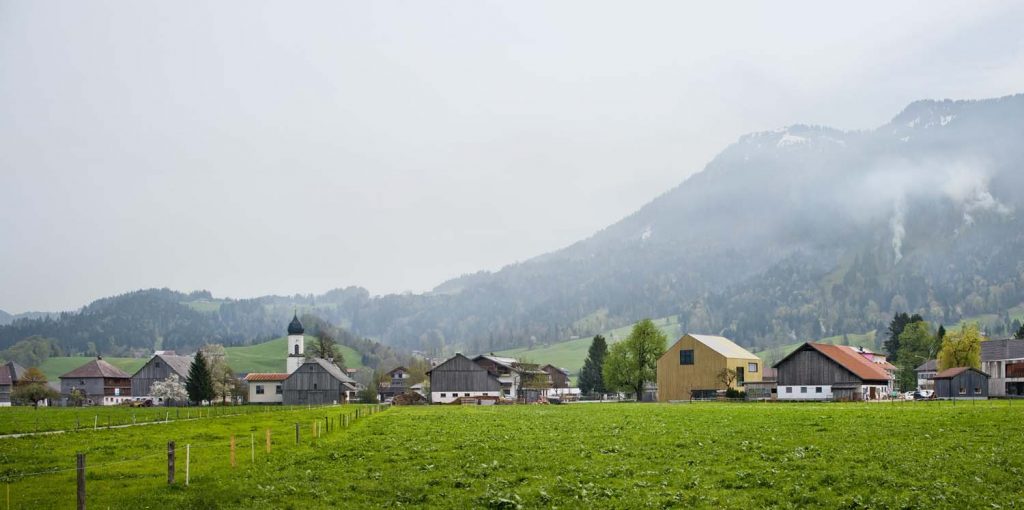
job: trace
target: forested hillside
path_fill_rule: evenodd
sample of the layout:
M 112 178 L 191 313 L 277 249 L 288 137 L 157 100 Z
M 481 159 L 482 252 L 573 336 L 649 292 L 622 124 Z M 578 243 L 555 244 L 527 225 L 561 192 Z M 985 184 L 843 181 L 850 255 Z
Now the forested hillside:
M 63 349 L 111 351 L 160 347 L 174 349 L 203 342 L 244 344 L 277 336 L 294 306 L 388 345 L 431 352 L 485 352 L 592 335 L 648 317 L 677 317 L 681 330 L 723 334 L 756 351 L 795 341 L 882 329 L 895 312 L 919 313 L 929 322 L 949 324 L 979 314 L 1007 315 L 1007 310 L 1024 302 L 1024 143 L 1024 95 L 979 101 L 921 101 L 911 104 L 888 123 L 872 131 L 848 132 L 823 127 L 799 126 L 744 136 L 717 156 L 704 169 L 623 220 L 572 246 L 493 272 L 481 272 L 442 283 L 431 293 L 376 296 L 355 286 L 322 294 L 221 301 L 205 293 L 183 294 L 166 290 L 139 292 L 95 302 L 78 313 L 36 320 L 20 319 L 0 328 L 0 348 L 33 334 L 56 339 Z M 1006 334 L 999 325 L 999 320 L 990 334 Z

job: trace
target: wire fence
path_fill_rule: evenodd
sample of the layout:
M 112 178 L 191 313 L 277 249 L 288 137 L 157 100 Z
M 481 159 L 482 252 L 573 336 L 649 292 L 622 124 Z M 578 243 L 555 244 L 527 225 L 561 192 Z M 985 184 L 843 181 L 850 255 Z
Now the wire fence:
M 73 466 L 0 473 L 0 483 L 3 487 L 3 509 L 28 508 L 48 508 L 64 506 L 74 499 L 81 510 L 92 497 L 117 497 L 116 491 L 89 488 L 102 481 L 131 478 L 134 483 L 187 487 L 222 476 L 235 470 L 250 469 L 288 457 L 299 448 L 318 448 L 325 444 L 322 440 L 349 428 L 362 419 L 389 409 L 388 403 L 345 409 L 308 407 L 291 411 L 319 410 L 315 417 L 305 416 L 298 421 L 280 419 L 257 430 L 245 423 L 238 423 L 237 428 L 246 427 L 247 433 L 231 433 L 222 438 L 210 439 L 209 433 L 200 431 L 180 431 L 184 440 L 173 440 L 151 452 L 123 459 L 92 461 L 90 452 L 78 452 L 67 461 Z M 242 416 L 249 413 L 240 413 L 232 416 Z

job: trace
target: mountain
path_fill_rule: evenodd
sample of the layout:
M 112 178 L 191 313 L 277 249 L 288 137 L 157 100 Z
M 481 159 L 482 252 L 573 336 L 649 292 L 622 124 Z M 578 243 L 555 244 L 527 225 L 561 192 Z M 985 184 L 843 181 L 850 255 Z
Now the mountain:
M 445 281 L 429 293 L 376 296 L 359 287 L 340 288 L 321 295 L 275 296 L 235 301 L 156 290 L 97 301 L 78 312 L 32 320 L 17 320 L 0 328 L 0 349 L 29 335 L 42 335 L 71 345 L 166 347 L 209 340 L 237 346 L 279 335 L 280 317 L 296 307 L 390 346 L 434 352 L 487 352 L 586 336 L 629 324 L 643 317 L 672 317 L 681 330 L 723 334 L 756 351 L 801 340 L 882 329 L 895 312 L 917 312 L 929 320 L 950 323 L 986 313 L 997 318 L 992 334 L 1000 334 L 1010 321 L 1008 310 L 1024 302 L 1024 215 L 1024 170 L 1024 94 L 994 99 L 966 101 L 917 101 L 876 130 L 852 131 L 801 125 L 743 136 L 715 157 L 705 168 L 624 219 L 568 247 L 492 272 L 481 272 Z

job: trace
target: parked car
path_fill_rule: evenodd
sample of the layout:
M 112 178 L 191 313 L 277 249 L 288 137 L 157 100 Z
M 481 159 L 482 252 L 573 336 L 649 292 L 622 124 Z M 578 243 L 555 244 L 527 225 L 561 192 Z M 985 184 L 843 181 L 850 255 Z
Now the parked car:
M 902 399 L 905 400 L 914 400 L 916 391 L 909 391 L 902 394 Z
M 926 400 L 934 398 L 934 390 L 917 390 L 914 394 L 914 400 Z

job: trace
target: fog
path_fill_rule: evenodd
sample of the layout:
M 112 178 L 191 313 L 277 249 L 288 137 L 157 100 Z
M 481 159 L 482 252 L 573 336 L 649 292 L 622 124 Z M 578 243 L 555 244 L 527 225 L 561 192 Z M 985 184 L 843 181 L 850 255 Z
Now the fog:
M 74 309 L 96 298 L 144 287 L 209 290 L 218 296 L 306 293 L 359 284 L 374 293 L 423 292 L 456 275 L 499 267 L 558 249 L 613 223 L 691 175 L 742 134 L 800 123 L 855 129 L 876 128 L 913 100 L 925 98 L 984 98 L 1024 91 L 1024 6 L 1000 2 L 868 2 L 842 7 L 816 2 L 695 7 L 672 2 L 332 2 L 276 3 L 0 2 L 0 308 L 9 312 Z M 1006 208 L 990 195 L 984 162 L 953 162 L 941 173 L 928 172 L 930 190 L 965 204 L 965 224 L 972 210 Z M 893 250 L 900 256 L 903 188 L 887 189 L 893 168 L 876 171 L 893 232 Z

